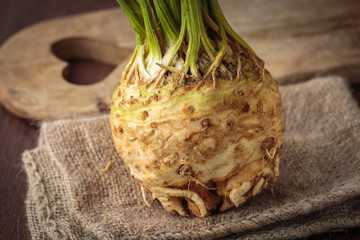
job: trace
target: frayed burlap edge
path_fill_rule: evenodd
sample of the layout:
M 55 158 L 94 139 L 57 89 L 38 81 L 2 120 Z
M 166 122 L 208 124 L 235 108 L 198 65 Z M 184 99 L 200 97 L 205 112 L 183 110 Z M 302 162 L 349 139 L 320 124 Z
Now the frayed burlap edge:
M 356 181 L 360 182 L 360 175 L 359 178 L 350 183 L 348 187 L 343 187 L 331 195 L 324 194 L 320 194 L 315 198 L 309 199 L 305 199 L 295 204 L 290 204 L 283 206 L 282 211 L 269 210 L 261 213 L 261 219 L 256 215 L 250 215 L 245 220 L 238 222 L 229 222 L 227 226 L 211 226 L 211 230 L 207 229 L 201 229 L 203 238 L 223 237 L 232 234 L 231 238 L 235 237 L 237 232 L 250 231 L 282 221 L 296 218 L 297 214 L 305 215 L 315 211 L 319 211 L 326 208 L 331 208 L 333 205 L 340 204 L 348 199 L 355 198 L 360 195 L 360 188 L 359 183 L 356 188 Z M 29 177 L 29 187 L 27 203 L 27 210 L 31 232 L 34 239 L 66 239 L 75 237 L 59 226 L 64 223 L 59 224 L 53 215 L 44 184 L 44 180 L 37 169 L 42 166 L 37 166 L 30 153 L 25 151 L 23 158 L 25 169 Z M 274 229 L 256 231 L 250 234 L 249 233 L 240 234 L 236 237 L 244 237 L 254 239 L 261 239 L 265 237 L 284 238 L 296 238 L 301 237 L 335 228 L 360 226 L 360 213 L 356 212 L 353 216 L 348 215 L 332 216 L 328 218 L 318 219 L 311 222 L 307 222 L 299 228 L 298 223 L 286 224 L 286 227 L 274 226 Z M 152 237 L 180 239 L 186 237 L 191 237 L 195 233 L 184 231 L 176 233 L 162 232 L 154 232 L 146 237 Z M 41 147 L 44 147 L 44 141 L 40 135 L 39 149 L 31 151 L 42 151 L 47 152 Z M 90 238 L 93 233 L 81 233 L 86 235 Z M 102 118 L 107 118 L 107 116 L 99 116 Z

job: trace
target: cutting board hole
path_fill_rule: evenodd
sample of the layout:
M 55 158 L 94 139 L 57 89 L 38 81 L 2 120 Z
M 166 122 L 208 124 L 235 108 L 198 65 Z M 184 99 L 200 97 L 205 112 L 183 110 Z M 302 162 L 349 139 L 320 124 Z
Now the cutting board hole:
M 116 66 L 104 64 L 102 63 L 86 59 L 68 59 L 69 65 L 65 67 L 62 74 L 64 79 L 71 83 L 81 85 L 90 85 L 95 83 L 100 82 L 108 76 L 113 70 Z
M 93 84 L 101 81 L 107 77 L 115 68 L 119 64 L 123 61 L 128 58 L 132 51 L 128 49 L 119 47 L 113 44 L 95 39 L 80 37 L 76 37 L 72 38 L 69 38 L 58 41 L 51 45 L 51 49 L 52 53 L 61 60 L 68 62 L 68 65 L 63 70 L 63 79 L 74 84 L 85 85 Z

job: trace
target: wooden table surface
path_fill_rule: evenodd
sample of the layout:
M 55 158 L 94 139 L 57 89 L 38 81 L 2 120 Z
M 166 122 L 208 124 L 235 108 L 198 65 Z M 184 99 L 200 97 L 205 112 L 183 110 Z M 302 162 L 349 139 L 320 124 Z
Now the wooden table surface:
M 37 123 L 18 118 L 6 110 L 0 105 L 0 239 L 31 239 L 30 233 L 27 227 L 24 202 L 26 197 L 27 187 L 27 178 L 22 166 L 21 155 L 24 150 L 33 148 L 37 146 L 38 128 Z M 10 0 L 0 0 L 0 45 L 9 37 L 16 32 L 25 27 L 35 23 L 46 19 L 84 12 L 88 12 L 117 6 L 116 0 L 81 0 L 77 1 L 71 0 Z M 85 60 L 73 60 L 68 78 L 69 81 L 81 84 L 91 83 L 100 80 L 112 71 L 113 66 L 102 65 Z M 329 232 L 310 237 L 309 239 L 360 239 L 360 228 L 354 228 L 352 229 L 345 229 L 341 232 Z M 353 95 L 360 104 L 360 85 L 353 85 L 354 92 Z

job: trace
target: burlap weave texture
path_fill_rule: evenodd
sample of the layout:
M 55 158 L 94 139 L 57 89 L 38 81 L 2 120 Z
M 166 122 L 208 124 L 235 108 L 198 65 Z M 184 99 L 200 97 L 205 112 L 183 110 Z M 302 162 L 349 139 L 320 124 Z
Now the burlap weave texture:
M 203 218 L 188 218 L 172 215 L 163 210 L 158 202 L 152 201 L 152 208 L 148 208 L 143 202 L 138 184 L 130 177 L 129 172 L 116 152 L 112 140 L 107 114 L 92 117 L 44 122 L 41 127 L 39 145 L 36 149 L 25 152 L 23 156 L 24 166 L 29 178 L 29 188 L 26 203 L 29 226 L 33 239 L 211 239 L 215 238 L 238 239 L 289 239 L 302 237 L 335 228 L 360 226 L 360 111 L 343 79 L 336 77 L 328 77 L 280 87 L 284 105 L 287 115 L 287 124 L 284 136 L 284 144 L 280 154 L 280 177 L 275 186 L 276 199 L 267 190 L 251 199 L 241 207 Z M 112 162 L 110 169 L 104 173 L 96 171 L 105 167 L 108 161 Z

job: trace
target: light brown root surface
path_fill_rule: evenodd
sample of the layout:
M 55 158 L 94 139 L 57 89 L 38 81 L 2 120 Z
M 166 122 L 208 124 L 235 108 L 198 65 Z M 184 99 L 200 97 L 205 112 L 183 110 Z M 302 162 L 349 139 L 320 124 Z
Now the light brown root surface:
M 147 186 L 148 189 L 152 191 L 154 199 L 158 199 L 164 208 L 169 212 L 173 214 L 178 214 L 184 216 L 189 216 L 194 215 L 198 217 L 205 217 L 215 211 L 224 211 L 235 206 L 238 207 L 245 203 L 247 199 L 258 194 L 264 189 L 270 188 L 273 193 L 273 183 L 278 179 L 279 155 L 274 153 L 269 161 L 269 156 L 249 164 L 240 168 L 238 172 L 224 181 L 213 183 L 217 188 L 207 188 L 195 182 L 190 182 L 187 187 L 181 188 L 161 187 Z

